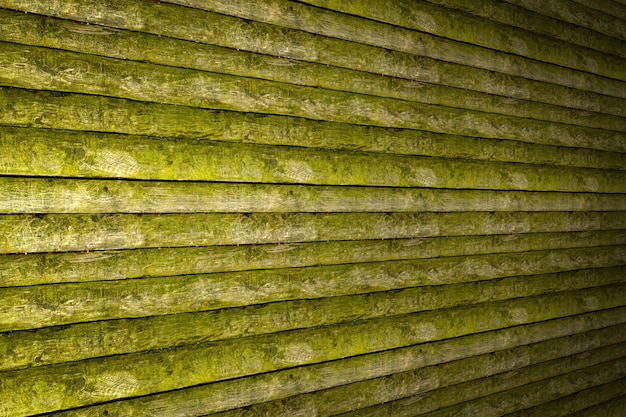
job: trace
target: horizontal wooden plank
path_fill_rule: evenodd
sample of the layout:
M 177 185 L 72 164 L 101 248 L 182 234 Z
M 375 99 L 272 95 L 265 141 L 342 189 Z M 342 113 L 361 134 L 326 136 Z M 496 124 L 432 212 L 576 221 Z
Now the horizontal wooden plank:
M 609 231 L 556 233 L 544 233 L 401 239 L 391 239 L 383 234 L 371 235 L 372 240 L 356 241 L 328 241 L 301 243 L 283 243 L 279 244 L 169 248 L 63 253 L 43 253 L 8 255 L 0 256 L 0 287 L 36 285 L 58 283 L 114 280 L 136 278 L 210 273 L 261 269 L 286 268 L 366 262 L 374 262 L 438 257 L 485 254 L 617 245 L 626 245 L 626 233 L 622 230 Z M 329 215 L 313 217 L 311 227 L 319 230 L 314 221 L 335 218 L 337 222 L 349 225 L 352 234 L 357 235 L 378 224 L 385 215 L 363 215 L 354 217 Z M 391 224 L 384 230 L 389 231 L 393 229 Z
M 568 340 L 557 339 L 536 345 L 530 345 L 505 351 L 500 351 L 485 355 L 397 374 L 382 378 L 373 379 L 342 386 L 329 390 L 280 400 L 216 414 L 215 417 L 246 417 L 276 415 L 304 415 L 327 416 L 342 415 L 356 409 L 377 405 L 412 395 L 418 395 L 438 388 L 450 386 L 480 378 L 507 378 L 496 374 L 508 372 L 510 376 L 515 374 L 514 383 L 519 386 L 542 377 L 549 377 L 559 373 L 579 370 L 584 367 L 598 364 L 598 362 L 620 358 L 619 349 L 626 347 L 626 342 L 585 353 L 571 345 L 576 342 L 576 337 Z M 552 349 L 552 356 L 536 352 L 543 349 Z M 539 362 L 549 360 L 538 365 L 533 364 L 534 357 Z M 450 414 L 444 415 L 490 415 L 488 414 Z M 348 415 L 360 415 L 358 411 Z M 573 357 L 567 357 L 571 350 Z M 557 340 L 561 343 L 561 347 L 556 344 Z M 626 370 L 621 371 L 626 375 Z
M 265 305 L 188 314 L 178 314 L 129 320 L 110 320 L 26 331 L 17 331 L 0 334 L 0 351 L 7 352 L 0 360 L 0 371 L 88 359 L 94 357 L 117 355 L 269 333 L 369 319 L 513 298 L 539 295 L 553 292 L 589 288 L 623 282 L 624 267 L 507 278 L 495 281 L 407 289 L 390 293 L 377 293 L 364 295 L 335 297 L 316 300 L 303 300 L 273 303 Z
M 0 123 L 4 125 L 107 132 L 193 139 L 201 138 L 222 141 L 346 150 L 446 157 L 509 162 L 519 162 L 554 165 L 621 169 L 623 165 L 622 156 L 589 149 L 533 144 L 522 142 L 443 134 L 407 129 L 392 129 L 312 120 L 299 118 L 221 111 L 134 101 L 98 96 L 65 94 L 0 87 L 0 105 L 7 111 L 0 113 Z M 573 144 L 566 139 L 560 140 L 565 134 L 549 123 L 543 135 L 553 144 Z M 595 131 L 603 138 L 600 142 L 595 135 L 595 142 L 611 143 L 612 139 L 601 131 Z M 596 147 L 590 141 L 587 146 Z
M 599 386 L 595 386 L 558 399 L 543 404 L 510 414 L 508 417 L 558 417 L 576 415 L 575 413 L 582 410 L 611 401 L 622 396 L 626 396 L 626 379 L 622 378 Z M 613 408 L 613 411 L 619 412 L 625 408 Z M 595 415 L 591 413 L 586 416 L 592 416 Z
M 540 191 L 626 193 L 626 154 L 606 154 L 618 164 L 620 160 L 622 170 L 609 170 L 540 166 L 528 164 L 510 164 L 491 162 L 462 161 L 424 157 L 348 151 L 315 150 L 292 147 L 226 143 L 201 140 L 188 140 L 23 128 L 0 128 L 0 147 L 6 150 L 0 157 L 0 175 L 117 178 L 152 180 L 287 183 L 321 185 L 343 185 L 464 189 L 488 189 Z
M 624 194 L 560 193 L 532 192 L 504 192 L 481 190 L 440 190 L 416 188 L 321 186 L 211 183 L 203 182 L 154 182 L 107 180 L 91 180 L 0 177 L 0 182 L 7 199 L 0 199 L 0 213 L 235 213 L 272 212 L 276 213 L 305 212 L 329 213 L 334 212 L 444 212 L 477 211 L 508 212 L 517 211 L 534 212 L 557 211 L 625 211 L 626 203 Z M 623 222 L 610 220 L 603 223 L 605 228 L 618 230 Z M 532 230 L 518 224 L 511 230 Z M 533 231 L 556 231 L 560 229 L 544 228 Z M 597 230 L 601 226 L 589 226 L 591 230 Z M 529 216 L 543 217 L 538 213 Z M 510 233 L 505 228 L 501 233 Z M 564 230 L 585 230 L 577 228 Z M 583 213 L 573 214 L 580 217 Z M 494 216 L 505 216 L 501 213 Z
M 494 0 L 487 0 L 479 2 L 466 2 L 462 0 L 428 0 L 429 2 L 470 13 L 485 18 L 533 32 L 592 49 L 596 51 L 600 51 L 622 57 L 626 57 L 626 42 L 597 32 L 586 28 L 536 13 L 515 5 Z M 585 1 L 588 6 L 590 2 Z
M 449 86 L 520 99 L 525 99 L 611 114 L 624 115 L 623 99 L 573 89 L 528 79 L 490 71 L 435 60 L 358 43 L 319 36 L 300 31 L 188 8 L 183 9 L 166 3 L 137 2 L 130 6 L 126 2 L 115 0 L 89 5 L 93 13 L 88 16 L 84 14 L 82 0 L 66 1 L 61 8 L 50 3 L 42 4 L 28 0 L 4 0 L 1 5 L 19 10 L 119 28 L 205 43 L 303 61 L 313 62 L 423 82 L 444 84 Z M 619 93 L 620 87 L 611 89 L 612 93 Z
M 494 377 L 470 382 L 382 405 L 344 414 L 343 417 L 379 417 L 391 415 L 401 417 L 421 415 L 436 417 L 459 415 L 501 416 L 508 412 L 516 411 L 526 402 L 541 401 L 553 394 L 577 388 L 584 389 L 590 384 L 601 384 L 623 377 L 626 365 L 626 359 L 622 358 L 605 362 L 601 360 L 610 356 L 612 345 L 596 351 L 585 353 L 507 373 Z M 525 378 L 538 381 L 518 388 L 519 381 L 523 383 Z M 594 363 L 593 353 L 599 354 L 594 365 L 584 369 L 585 363 Z M 576 369 L 571 372 L 563 374 L 560 373 L 569 369 Z M 555 375 L 548 379 L 541 381 L 547 375 Z M 459 404 L 443 408 L 444 404 Z M 477 399 L 482 394 L 491 396 Z M 458 403 L 467 399 L 469 401 L 463 404 Z M 506 387 L 515 387 L 505 391 Z
M 626 21 L 622 20 L 611 15 L 594 10 L 571 1 L 555 0 L 548 5 L 536 0 L 507 0 L 508 2 L 551 17 L 582 26 L 621 40 L 626 40 Z
M 404 79 L 384 76 L 327 65 L 284 59 L 227 48 L 132 31 L 118 30 L 97 26 L 89 26 L 76 22 L 0 9 L 0 40 L 18 43 L 152 63 L 243 76 L 349 92 L 501 114 L 611 130 L 626 130 L 624 118 L 524 100 L 519 101 L 504 97 L 434 84 L 409 82 Z
M 602 12 L 611 16 L 622 20 L 626 20 L 626 6 L 625 4 L 610 0 L 601 0 L 592 2 L 588 2 L 583 0 L 572 0 L 577 3 L 586 7 Z
M 478 16 L 533 32 L 573 44 L 588 48 L 587 50 L 599 51 L 624 58 L 626 53 L 623 49 L 626 44 L 624 41 L 608 36 L 586 28 L 536 13 L 515 5 L 507 3 L 501 4 L 492 0 L 485 1 L 480 4 L 470 4 L 454 0 L 429 0 L 430 3 L 435 3 L 451 8 L 468 12 Z
M 593 407 L 587 408 L 579 412 L 571 414 L 571 417 L 614 417 L 616 410 L 622 410 L 626 408 L 626 395 L 625 395 L 612 400 Z M 622 384 L 626 381 L 622 380 Z
M 22 416 L 65 409 L 118 399 L 154 393 L 243 376 L 332 360 L 388 349 L 454 337 L 620 306 L 626 287 L 622 286 L 511 300 L 457 309 L 357 322 L 342 325 L 278 333 L 267 335 L 137 354 L 122 355 L 77 362 L 5 372 L 0 382 L 0 391 L 8 417 Z
M 586 369 L 582 369 L 517 388 L 498 393 L 485 398 L 475 400 L 455 407 L 446 408 L 424 415 L 431 417 L 440 417 L 452 415 L 458 412 L 458 415 L 479 415 L 489 417 L 501 416 L 512 411 L 516 411 L 564 396 L 569 395 L 577 391 L 613 381 L 626 376 L 626 359 L 622 357 L 618 359 L 593 366 Z M 624 349 L 622 344 L 601 349 L 605 351 L 619 346 Z M 516 380 L 520 378 L 519 374 L 511 375 Z M 575 360 L 584 355 L 583 353 L 576 358 L 570 358 Z
M 278 269 L 111 281 L 0 288 L 4 302 L 0 309 L 0 331 L 28 329 L 107 319 L 128 318 L 211 310 L 281 301 L 308 299 L 380 292 L 412 287 L 433 286 L 482 281 L 512 276 L 552 273 L 587 268 L 603 268 L 623 265 L 626 254 L 626 247 L 591 248 L 441 258 L 286 269 Z M 609 283 L 614 281 L 624 274 L 619 268 L 596 272 L 586 270 L 583 274 L 607 274 Z
M 317 34 L 403 52 L 447 62 L 505 73 L 512 75 L 619 97 L 624 97 L 621 92 L 612 92 L 610 88 L 619 88 L 626 76 L 623 69 L 624 63 L 621 59 L 597 56 L 593 57 L 599 62 L 595 65 L 576 59 L 559 58 L 564 53 L 562 48 L 551 54 L 559 59 L 558 65 L 552 65 L 544 62 L 547 55 L 545 48 L 541 48 L 542 62 L 514 55 L 499 52 L 497 48 L 491 49 L 476 46 L 467 41 L 459 42 L 440 37 L 441 33 L 434 36 L 428 32 L 437 32 L 437 19 L 424 13 L 419 17 L 426 20 L 426 30 L 420 33 L 397 26 L 387 25 L 371 20 L 334 12 L 284 0 L 276 0 L 253 6 L 250 2 L 240 1 L 224 1 L 207 3 L 201 0 L 168 0 L 168 2 L 212 11 Z M 463 22 L 456 15 L 447 18 L 459 23 L 455 27 L 454 34 L 463 33 Z M 579 70 L 598 73 L 607 78 L 602 78 L 567 68 L 572 65 Z M 421 10 L 420 5 L 412 4 L 410 8 Z M 524 55 L 529 54 L 528 50 L 536 46 L 528 45 Z M 485 31 L 493 33 L 487 22 Z M 587 56 L 596 54 L 589 52 Z
M 581 147 L 611 151 L 625 152 L 624 133 L 501 115 L 349 93 L 181 68 L 176 68 L 9 43 L 1 43 L 5 54 L 0 57 L 0 84 L 6 86 L 111 96 L 142 101 L 206 108 L 303 117 L 313 119 L 375 126 L 417 129 L 468 136 L 515 140 L 526 142 Z
M 539 36 L 507 25 L 500 24 L 490 19 L 481 19 L 453 10 L 442 8 L 426 2 L 397 2 L 385 8 L 381 4 L 371 5 L 364 1 L 346 3 L 334 0 L 306 0 L 305 3 L 324 8 L 389 24 L 395 26 L 419 31 L 451 40 L 488 48 L 493 51 L 486 52 L 477 48 L 460 48 L 456 42 L 440 40 L 438 47 L 450 46 L 450 50 L 436 58 L 442 59 L 450 54 L 457 54 L 461 51 L 473 51 L 477 54 L 483 54 L 483 59 L 493 59 L 502 65 L 506 62 L 526 63 L 524 59 L 508 57 L 494 51 L 503 52 L 594 74 L 625 80 L 626 74 L 623 69 L 626 64 L 626 60 L 553 39 Z M 294 3 L 282 0 L 275 0 L 257 11 L 256 19 L 271 20 L 278 25 L 278 18 L 293 22 L 305 15 L 311 23 L 305 26 L 304 30 L 326 34 L 330 32 L 336 37 L 341 24 L 349 24 L 356 19 L 316 9 L 299 6 L 289 10 Z M 371 34 L 365 37 L 366 42 L 383 37 L 388 38 L 383 42 L 389 42 L 394 38 L 410 39 L 416 35 L 411 36 L 408 31 L 377 24 L 367 23 L 362 23 L 361 34 L 366 27 L 371 31 L 388 29 L 375 37 Z M 216 11 L 251 18 L 252 14 L 252 6 L 242 1 L 212 2 L 210 8 Z M 470 61 L 460 56 L 456 62 L 468 65 Z M 193 3 L 195 0 L 169 0 L 178 3 Z M 266 13 L 279 18 L 265 17 Z M 320 24 L 317 18 L 325 23 Z
M 502 350 L 602 328 L 623 322 L 625 307 L 616 309 L 578 315 L 472 335 L 385 351 L 339 360 L 198 386 L 174 391 L 72 410 L 58 415 L 68 417 L 100 415 L 112 415 L 128 417 L 143 413 L 150 413 L 155 416 L 188 415 L 198 415 L 231 409 L 283 398 L 301 393 L 322 390 L 359 381 L 444 363 Z M 298 384 L 283 382 L 298 380 Z M 567 344 L 559 344 L 560 349 Z
M 556 232 L 615 230 L 626 229 L 626 219 L 622 212 L 465 212 L 443 213 L 406 213 L 337 215 L 317 214 L 267 214 L 263 213 L 243 214 L 90 214 L 0 215 L 0 231 L 5 238 L 0 244 L 0 253 L 58 252 L 121 249 L 298 242 L 325 240 L 348 240 L 368 238 L 404 238 Z M 372 224 L 362 226 L 363 232 L 359 234 L 351 226 L 359 220 L 372 220 Z M 305 228 L 317 226 L 320 230 Z M 340 223 L 350 219 L 351 223 Z

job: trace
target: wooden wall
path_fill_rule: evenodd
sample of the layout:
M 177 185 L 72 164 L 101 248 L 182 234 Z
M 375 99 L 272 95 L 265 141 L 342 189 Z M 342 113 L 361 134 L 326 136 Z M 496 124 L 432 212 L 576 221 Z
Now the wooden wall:
M 0 417 L 52 414 L 56 416 L 502 416 L 617 416 L 626 406 L 626 8 L 624 0 L 428 0 L 305 0 L 101 0 L 0 0 Z

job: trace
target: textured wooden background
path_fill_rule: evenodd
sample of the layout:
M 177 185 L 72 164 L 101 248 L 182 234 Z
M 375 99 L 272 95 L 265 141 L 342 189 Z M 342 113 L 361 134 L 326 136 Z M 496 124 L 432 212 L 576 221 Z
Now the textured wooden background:
M 166 0 L 0 0 L 0 416 L 349 416 L 621 416 L 626 406 L 626 2 L 622 0 L 393 0 Z

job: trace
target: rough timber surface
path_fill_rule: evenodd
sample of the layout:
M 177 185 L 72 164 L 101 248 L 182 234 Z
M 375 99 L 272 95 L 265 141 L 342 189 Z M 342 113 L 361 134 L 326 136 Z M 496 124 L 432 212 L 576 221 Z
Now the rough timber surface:
M 620 309 L 600 312 L 596 314 L 585 314 L 461 337 L 443 341 L 416 345 L 370 354 L 365 357 L 346 358 L 342 360 L 288 369 L 283 371 L 199 386 L 172 392 L 147 396 L 126 401 L 119 401 L 58 414 L 60 416 L 86 416 L 108 413 L 121 416 L 132 416 L 140 412 L 150 412 L 156 416 L 185 415 L 202 415 L 284 398 L 304 392 L 313 392 L 359 381 L 432 366 L 482 355 L 489 355 L 499 351 L 505 351 L 500 356 L 506 361 L 506 352 L 523 344 L 541 343 L 550 339 L 565 341 L 570 337 L 578 338 L 581 333 L 598 341 L 592 330 L 604 328 L 612 329 L 611 324 L 620 323 Z M 562 352 L 563 343 L 559 343 L 556 352 Z M 509 366 L 514 366 L 512 362 L 507 362 Z
M 194 9 L 183 9 L 164 2 L 153 3 L 147 0 L 133 3 L 133 8 L 125 1 L 113 0 L 91 4 L 92 14 L 84 15 L 82 0 L 65 1 L 62 5 L 48 2 L 42 3 L 31 0 L 4 0 L 0 5 L 24 11 L 111 27 L 149 33 L 174 38 L 217 45 L 300 61 L 313 62 L 427 83 L 441 83 L 447 86 L 479 91 L 519 99 L 526 99 L 594 111 L 599 105 L 609 113 L 616 112 L 624 116 L 623 103 L 626 93 L 621 93 L 622 83 L 607 79 L 609 95 L 601 92 L 583 91 L 555 84 L 500 73 L 504 66 L 492 71 L 433 59 L 423 56 L 394 51 L 395 46 L 389 48 L 375 47 L 358 42 L 348 42 L 331 37 L 321 36 L 297 30 Z M 593 83 L 595 87 L 603 79 L 595 77 Z M 611 94 L 622 94 L 621 99 Z
M 626 9 L 624 1 L 604 0 L 413 1 L 259 0 L 100 0 L 0 0 L 0 417 L 271 416 L 607 416 L 624 407 L 626 368 Z
M 588 112 L 525 100 L 517 101 L 503 97 L 429 83 L 415 83 L 398 78 L 384 76 L 321 64 L 277 58 L 213 45 L 201 45 L 195 42 L 163 37 L 133 31 L 91 28 L 85 29 L 84 25 L 37 15 L 0 10 L 0 18 L 5 24 L 0 27 L 0 39 L 4 41 L 40 46 L 145 62 L 276 81 L 355 93 L 475 110 L 605 129 L 626 130 L 624 118 Z

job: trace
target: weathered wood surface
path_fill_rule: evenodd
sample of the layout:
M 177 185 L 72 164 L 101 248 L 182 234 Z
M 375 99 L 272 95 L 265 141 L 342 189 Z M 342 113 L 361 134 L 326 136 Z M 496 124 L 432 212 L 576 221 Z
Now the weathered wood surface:
M 186 415 L 199 415 L 247 406 L 299 394 L 332 388 L 337 386 L 472 357 L 514 348 L 524 344 L 539 343 L 550 339 L 573 335 L 607 327 L 623 321 L 623 308 L 578 315 L 456 338 L 438 342 L 432 342 L 335 361 L 300 367 L 205 385 L 70 411 L 59 416 L 88 416 L 100 414 L 127 416 L 150 412 L 157 416 Z
M 497 22 L 505 25 L 517 27 L 541 35 L 545 35 L 569 43 L 621 57 L 626 59 L 626 42 L 594 31 L 589 29 L 533 12 L 515 5 L 504 2 L 500 2 L 493 0 L 486 0 L 479 2 L 468 2 L 461 0 L 427 0 L 431 3 L 440 5 L 447 8 L 469 13 L 486 19 L 481 20 L 481 24 L 489 24 L 489 22 Z M 389 14 L 396 18 L 396 4 L 403 5 L 414 4 L 402 1 L 390 6 L 392 10 L 376 17 L 380 19 Z M 509 30 L 504 26 L 498 25 L 500 30 Z M 410 15 L 411 9 L 405 9 Z M 542 40 L 546 37 L 535 37 Z M 325 5 L 331 4 L 325 0 Z M 336 1 L 333 6 L 340 4 Z M 570 47 L 566 43 L 565 48 Z
M 459 383 L 472 384 L 472 380 L 483 378 L 500 380 L 510 378 L 511 380 L 499 385 L 500 390 L 507 385 L 518 386 L 560 373 L 579 370 L 583 367 L 617 359 L 613 363 L 617 369 L 609 369 L 606 365 L 593 368 L 605 373 L 596 376 L 597 380 L 607 379 L 616 375 L 626 375 L 626 360 L 620 360 L 619 349 L 626 347 L 624 343 L 588 352 L 579 352 L 573 345 L 577 341 L 573 338 L 568 340 L 560 340 L 561 346 L 542 343 L 470 358 L 437 366 L 429 367 L 381 378 L 359 382 L 312 394 L 304 395 L 283 401 L 277 401 L 212 415 L 223 417 L 246 417 L 276 415 L 302 415 L 328 416 L 341 415 L 357 409 L 382 403 L 413 395 L 422 395 L 441 387 L 452 386 Z M 466 404 L 461 413 L 456 414 L 445 409 L 433 415 L 471 415 L 500 416 L 504 414 L 479 414 L 489 409 L 470 409 L 478 413 L 462 413 L 469 408 Z M 552 347 L 554 357 L 543 354 L 537 354 L 536 350 Z M 531 359 L 535 357 L 535 363 L 551 359 L 550 362 L 532 365 Z M 568 348 L 577 353 L 567 358 Z M 506 391 L 507 397 L 510 401 L 510 391 Z M 360 415 L 358 411 L 347 415 Z M 521 391 L 527 395 L 525 386 Z M 495 393 L 494 397 L 505 397 Z M 485 380 L 477 382 L 486 385 Z M 504 407 L 499 412 L 507 412 Z M 420 381 L 419 385 L 413 382 Z M 386 414 L 394 416 L 399 414 Z M 417 415 L 422 413 L 408 414 Z
M 209 10 L 244 18 L 354 42 L 362 43 L 434 59 L 508 74 L 615 96 L 623 97 L 621 92 L 611 92 L 608 87 L 623 88 L 617 80 L 624 80 L 623 61 L 612 57 L 596 57 L 602 64 L 589 66 L 579 60 L 575 63 L 567 62 L 582 71 L 589 71 L 609 78 L 606 79 L 571 70 L 562 66 L 553 65 L 510 54 L 501 53 L 496 49 L 481 48 L 465 42 L 457 42 L 428 34 L 432 29 L 419 33 L 396 26 L 385 25 L 374 21 L 344 14 L 340 14 L 284 0 L 275 0 L 258 4 L 242 1 L 222 1 L 207 3 L 200 0 L 168 0 L 172 3 Z M 419 18 L 427 20 L 426 26 L 437 26 L 436 18 L 429 19 L 425 12 Z M 456 31 L 463 32 L 461 20 L 455 19 L 458 23 Z M 552 55 L 542 48 L 541 54 L 544 59 Z M 413 10 L 421 10 L 420 4 L 411 6 Z M 523 56 L 533 56 L 532 52 L 525 50 Z M 562 49 L 552 53 L 558 54 L 562 53 Z M 594 55 L 592 51 L 585 56 Z
M 441 190 L 418 188 L 323 186 L 214 183 L 202 182 L 155 182 L 110 180 L 41 178 L 17 178 L 0 176 L 0 183 L 7 198 L 0 200 L 0 214 L 27 213 L 246 213 L 261 212 L 268 213 L 315 212 L 319 213 L 346 212 L 462 212 L 473 211 L 506 212 L 591 212 L 600 209 L 611 212 L 626 211 L 626 196 L 622 194 L 566 193 L 472 190 Z M 513 215 L 511 230 L 532 230 L 525 226 L 519 226 L 526 214 Z M 608 229 L 618 229 L 623 223 L 615 213 L 614 220 L 603 222 Z M 595 214 L 573 213 L 578 220 L 583 215 L 592 218 Z M 558 229 L 543 228 L 534 231 L 553 231 Z M 565 213 L 560 213 L 556 218 L 570 215 Z M 541 218 L 541 213 L 528 215 Z M 597 230 L 598 226 L 592 226 L 589 230 Z M 502 212 L 493 216 L 505 216 Z M 504 229 L 501 233 L 511 232 Z
M 586 408 L 578 412 L 571 414 L 572 417 L 619 417 L 620 410 L 626 409 L 626 395 L 622 396 L 614 399 L 593 407 Z M 623 378 L 621 381 L 622 384 L 626 382 Z
M 198 138 L 222 141 L 346 150 L 448 157 L 455 158 L 587 167 L 614 168 L 621 156 L 590 150 L 611 148 L 621 141 L 619 133 L 593 130 L 593 138 L 585 138 L 585 132 L 570 132 L 552 124 L 545 124 L 533 139 L 536 143 L 531 143 L 436 133 L 409 129 L 392 129 L 312 120 L 299 118 L 216 111 L 196 108 L 140 102 L 107 97 L 25 90 L 0 87 L 0 104 L 6 111 L 0 113 L 0 124 L 17 126 L 86 131 L 95 131 L 139 135 L 194 139 Z M 517 135 L 518 139 L 527 140 L 528 135 Z M 583 146 L 591 149 L 575 148 L 571 146 Z
M 578 370 L 564 375 L 556 376 L 547 380 L 533 383 L 527 386 L 496 394 L 483 400 L 477 400 L 463 405 L 447 408 L 422 415 L 433 417 L 446 416 L 457 412 L 480 413 L 485 416 L 500 416 L 510 411 L 515 411 L 524 406 L 547 400 L 553 395 L 566 395 L 574 390 L 587 388 L 591 384 L 602 384 L 624 376 L 624 359 L 618 359 L 608 363 L 602 363 L 587 369 Z M 409 413 L 397 415 L 417 415 Z M 523 402 L 519 400 L 523 397 Z
M 372 5 L 363 0 L 354 2 L 342 2 L 335 0 L 306 0 L 305 3 L 358 16 L 409 29 L 413 29 L 445 38 L 558 65 L 623 80 L 626 74 L 623 70 L 626 61 L 617 57 L 596 52 L 587 48 L 580 48 L 554 39 L 539 37 L 532 33 L 525 31 L 487 19 L 481 19 L 453 10 L 442 8 L 426 2 L 414 3 L 407 1 L 395 2 L 386 8 L 382 3 Z M 252 16 L 250 2 L 213 2 L 210 7 L 218 11 L 236 14 L 246 13 L 247 16 Z M 266 7 L 266 13 L 279 13 L 282 18 L 287 14 L 287 6 L 293 3 L 283 2 L 276 0 Z M 288 12 L 301 19 L 304 12 L 295 8 Z M 328 12 L 323 14 L 315 9 L 304 9 L 312 11 L 308 15 L 316 15 L 327 16 Z M 314 23 L 310 23 L 309 28 L 320 31 L 319 24 L 313 29 Z M 450 42 L 440 41 L 444 45 L 456 45 Z M 194 0 L 174 0 L 186 3 Z M 570 53 L 564 54 L 564 49 Z
M 507 0 L 508 2 L 551 17 L 565 21 L 600 32 L 617 39 L 626 40 L 626 21 L 579 4 L 575 2 L 563 0 L 556 0 L 547 5 L 535 0 Z
M 441 340 L 464 335 L 620 306 L 623 302 L 625 287 L 621 285 L 544 296 L 510 300 L 462 308 L 391 317 L 332 326 L 293 331 L 213 343 L 195 345 L 146 353 L 112 356 L 105 359 L 97 359 L 4 372 L 0 385 L 0 394 L 7 399 L 4 404 L 8 417 L 53 411 L 117 399 L 149 394 L 221 380 L 332 360 L 431 341 Z
M 624 267 L 500 279 L 496 281 L 405 289 L 391 293 L 378 293 L 327 298 L 318 300 L 301 300 L 206 312 L 168 315 L 130 320 L 111 320 L 74 324 L 70 326 L 6 333 L 0 336 L 0 348 L 7 353 L 0 363 L 0 371 L 88 359 L 94 357 L 124 354 L 269 333 L 369 319 L 524 297 L 623 283 Z M 131 307 L 118 315 L 132 315 Z M 169 313 L 163 309 L 152 313 Z M 103 340 L 102 335 L 113 335 Z M 83 321 L 78 315 L 75 320 Z
M 622 264 L 626 254 L 625 247 L 611 247 L 600 249 L 579 249 L 470 256 L 403 261 L 251 271 L 82 283 L 0 288 L 4 302 L 0 309 L 0 330 L 5 331 L 45 327 L 85 321 L 138 317 L 220 309 L 272 302 L 390 291 L 405 288 L 427 286 L 446 286 L 451 284 L 483 281 L 518 275 L 528 275 L 568 271 L 577 269 L 610 267 Z M 583 271 L 583 276 L 605 276 L 608 283 L 619 282 L 624 270 Z M 390 293 L 382 297 L 395 297 Z
M 611 16 L 622 20 L 626 20 L 626 5 L 622 4 L 617 1 L 608 0 L 604 0 L 589 2 L 582 0 L 572 0 L 583 6 L 602 12 Z
M 346 152 L 241 144 L 233 144 L 149 137 L 108 135 L 91 133 L 7 128 L 0 128 L 0 146 L 7 150 L 0 158 L 0 175 L 113 178 L 156 180 L 279 183 L 405 187 L 422 187 L 456 189 L 484 189 L 573 192 L 626 193 L 626 175 L 625 171 L 541 166 L 526 164 L 506 164 L 493 162 L 455 161 L 425 157 L 357 152 Z M 626 166 L 625 154 L 620 154 L 613 159 L 624 160 L 621 165 Z
M 524 400 L 529 402 L 542 395 L 551 395 L 549 389 L 561 390 L 583 385 L 580 389 L 585 389 L 584 382 L 595 381 L 600 384 L 617 379 L 624 373 L 625 360 L 614 353 L 615 346 L 610 346 L 592 352 L 599 356 L 595 365 L 581 369 L 586 361 L 594 363 L 594 357 L 588 352 L 516 370 L 489 378 L 472 381 L 384 404 L 342 414 L 343 417 L 379 417 L 386 416 L 411 417 L 421 415 L 433 417 L 461 415 L 466 412 L 470 415 L 499 416 L 516 411 Z M 518 388 L 518 381 L 523 382 L 527 379 L 538 381 Z M 603 363 L 603 355 L 611 356 L 612 352 L 615 360 Z M 509 391 L 498 392 L 507 387 L 511 387 Z M 562 370 L 569 370 L 573 372 L 561 374 Z M 495 400 L 491 404 L 490 399 Z
M 197 107 L 294 116 L 320 120 L 378 126 L 417 129 L 443 133 L 554 144 L 554 139 L 546 137 L 547 131 L 560 131 L 560 142 L 568 145 L 620 152 L 624 151 L 623 133 L 507 116 L 349 93 L 256 79 L 137 62 L 0 42 L 5 54 L 0 56 L 0 85 L 25 88 L 42 88 L 58 91 L 113 96 L 135 100 Z
M 424 82 L 445 84 L 449 86 L 505 96 L 531 100 L 594 111 L 599 106 L 607 113 L 623 115 L 623 98 L 614 97 L 575 90 L 557 85 L 470 67 L 388 50 L 363 44 L 318 36 L 304 32 L 192 9 L 184 9 L 165 3 L 135 2 L 130 9 L 128 3 L 120 1 L 100 2 L 96 5 L 90 4 L 93 13 L 85 17 L 82 1 L 64 2 L 62 7 L 49 3 L 42 4 L 28 0 L 4 0 L 0 6 L 36 13 L 137 31 L 217 45 L 280 57 L 324 64 Z M 620 94 L 619 84 L 608 90 L 614 94 Z
M 382 234 L 369 235 L 372 240 L 354 241 L 331 241 L 253 245 L 137 249 L 131 250 L 22 254 L 0 256 L 0 287 L 21 286 L 71 282 L 100 281 L 139 278 L 278 268 L 290 268 L 323 265 L 336 265 L 344 263 L 375 262 L 411 259 L 563 249 L 572 248 L 620 245 L 626 245 L 626 233 L 622 230 L 610 231 L 518 234 L 424 238 L 394 239 Z M 368 228 L 379 223 L 381 215 L 351 217 L 331 215 L 341 224 L 349 224 L 353 233 L 366 232 Z M 388 230 L 394 229 L 390 224 L 384 227 Z
M 388 77 L 331 66 L 271 57 L 227 48 L 130 31 L 91 26 L 87 28 L 81 23 L 0 9 L 0 40 L 72 51 L 201 70 L 350 92 L 488 112 L 612 130 L 626 130 L 623 118 L 524 100 L 518 101 L 499 96 L 434 84 L 408 82 L 404 79 Z
M 586 411 L 587 408 L 613 400 L 622 396 L 626 396 L 626 378 L 622 378 L 599 386 L 595 386 L 546 403 L 517 412 L 511 414 L 507 417 L 559 417 L 576 415 L 578 411 Z M 625 408 L 616 406 L 613 410 L 615 416 L 618 416 Z M 595 416 L 589 409 L 589 414 L 584 414 L 587 416 Z
M 352 223 L 370 220 L 370 225 L 355 226 L 356 238 L 411 238 L 445 236 L 485 235 L 614 230 L 626 229 L 626 216 L 621 212 L 465 212 L 441 213 L 417 212 L 417 213 L 355 214 L 225 214 L 92 214 L 0 215 L 0 230 L 4 238 L 0 243 L 0 254 L 147 248 L 169 247 L 277 243 L 345 239 L 352 229 Z M 390 227 L 385 231 L 375 230 L 377 225 Z M 306 230 L 305 226 L 320 228 Z
M 558 0 L 535 13 L 536 0 L 392 2 L 386 5 L 328 0 L 212 1 L 66 1 L 0 0 L 0 416 L 114 416 L 286 415 L 499 415 L 510 413 L 548 416 L 579 412 L 624 395 L 626 323 L 626 98 L 624 36 L 619 35 L 623 1 L 600 0 L 592 6 L 577 0 Z
M 622 358 L 605 363 L 601 363 L 586 369 L 577 370 L 564 375 L 555 376 L 549 379 L 532 383 L 526 386 L 509 390 L 453 407 L 447 408 L 423 415 L 433 417 L 440 417 L 452 415 L 479 415 L 487 417 L 494 417 L 515 411 L 563 396 L 569 395 L 577 391 L 607 383 L 626 376 L 626 359 Z M 571 359 L 576 361 L 583 357 L 589 358 L 589 354 L 594 355 L 594 351 L 572 357 Z M 624 349 L 623 345 L 611 346 L 600 349 L 605 351 L 617 348 Z M 519 373 L 515 375 L 510 375 L 511 379 L 521 379 Z M 545 368 L 548 364 L 534 365 L 536 366 Z

